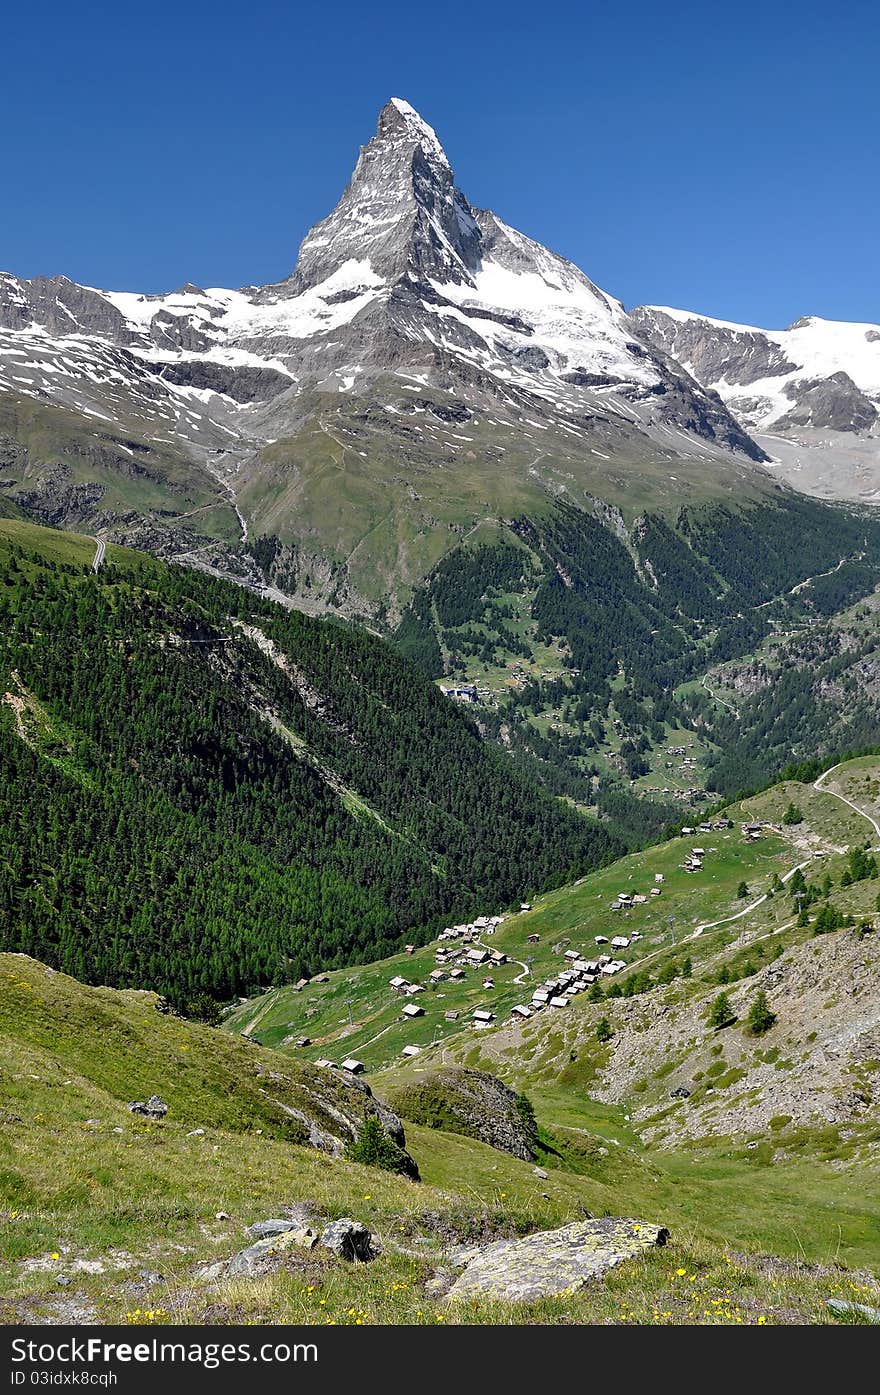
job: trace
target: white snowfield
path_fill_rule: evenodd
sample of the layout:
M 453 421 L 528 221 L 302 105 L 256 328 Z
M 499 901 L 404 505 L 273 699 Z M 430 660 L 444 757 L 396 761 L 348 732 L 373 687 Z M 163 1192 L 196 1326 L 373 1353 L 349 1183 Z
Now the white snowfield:
M 516 371 L 516 352 L 538 348 L 548 355 L 548 377 L 578 370 L 643 385 L 655 384 L 659 376 L 649 361 L 629 351 L 635 340 L 621 303 L 596 287 L 578 267 L 490 215 L 497 255 L 487 255 L 476 272 L 464 266 L 434 211 L 429 211 L 430 229 L 463 280 L 431 280 L 440 300 L 431 307 L 434 324 L 420 335 L 496 370 L 505 378 L 520 378 L 536 389 L 536 371 Z M 381 243 L 400 218 L 398 212 L 387 213 L 381 189 L 374 198 L 361 198 L 339 207 L 304 239 L 301 258 L 334 241 L 342 246 L 357 237 L 364 249 L 363 259 L 348 258 L 318 285 L 294 295 L 285 287 L 267 287 L 256 302 L 252 290 L 214 289 L 157 296 L 98 290 L 126 319 L 128 327 L 142 339 L 139 351 L 154 362 L 195 355 L 158 348 L 151 341 L 151 321 L 160 310 L 189 320 L 212 344 L 197 356 L 220 363 L 254 363 L 258 341 L 280 336 L 302 342 L 348 324 L 376 300 L 390 292 L 390 281 L 376 272 L 369 256 L 372 244 Z M 450 167 L 435 132 L 405 101 L 396 97 L 391 100 L 426 159 Z M 477 232 L 477 224 L 460 195 L 453 200 L 453 212 L 466 232 Z M 522 323 L 522 330 L 486 317 L 485 311 Z M 466 326 L 471 342 L 464 345 L 452 322 Z M 281 349 L 271 364 L 285 372 L 285 358 Z
M 880 406 L 880 324 L 833 321 L 812 316 L 806 317 L 787 329 L 774 330 L 716 319 L 706 315 L 665 306 L 647 306 L 646 309 L 665 315 L 679 323 L 699 323 L 740 336 L 761 336 L 784 353 L 786 360 L 796 366 L 791 373 L 770 376 L 744 385 L 728 382 L 723 376 L 710 383 L 734 411 L 738 409 L 762 430 L 772 426 L 792 409 L 792 399 L 784 390 L 791 383 L 825 379 L 839 372 L 845 372 L 865 395 Z M 680 361 L 689 372 L 695 373 L 694 365 L 682 357 Z
M 534 346 L 546 352 L 557 372 L 581 369 L 629 382 L 652 384 L 660 377 L 649 361 L 634 356 L 630 348 L 635 342 L 621 303 L 597 288 L 575 265 L 538 244 L 493 216 L 502 255 L 508 251 L 518 265 L 512 267 L 489 255 L 472 278 L 474 284 L 435 284 L 436 291 L 457 304 L 466 323 L 479 333 L 481 320 L 467 315 L 469 310 L 503 311 L 525 323 L 524 331 L 493 326 L 493 336 L 514 352 Z
M 121 312 L 132 331 L 141 331 L 145 340 L 143 350 L 159 358 L 176 356 L 150 346 L 149 331 L 154 316 L 161 311 L 193 320 L 201 332 L 216 340 L 216 347 L 235 347 L 237 343 L 279 334 L 297 339 L 305 339 L 348 323 L 384 288 L 384 281 L 375 275 L 369 262 L 349 259 L 318 287 L 307 290 L 297 296 L 281 296 L 256 302 L 248 291 L 213 288 L 203 292 L 174 293 L 160 297 L 102 290 L 96 291 Z M 352 298 L 336 302 L 327 298 L 354 291 Z M 209 358 L 216 357 L 213 346 L 203 354 Z M 266 356 L 253 355 L 255 361 L 266 362 Z M 194 357 L 191 350 L 178 356 Z

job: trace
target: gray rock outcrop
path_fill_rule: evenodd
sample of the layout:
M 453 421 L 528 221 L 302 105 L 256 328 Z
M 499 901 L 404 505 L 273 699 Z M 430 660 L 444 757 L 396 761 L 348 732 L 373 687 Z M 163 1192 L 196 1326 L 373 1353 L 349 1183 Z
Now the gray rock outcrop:
M 153 1095 L 146 1102 L 140 1101 L 131 1102 L 128 1107 L 130 1112 L 154 1119 L 162 1119 L 168 1112 L 168 1106 L 157 1095 Z
M 314 1231 L 304 1227 L 295 1226 L 282 1232 L 266 1236 L 236 1254 L 230 1261 L 225 1271 L 229 1277 L 255 1277 L 271 1268 L 288 1251 L 298 1248 L 310 1250 L 318 1243 L 318 1238 Z M 217 1277 L 212 1274 L 206 1276 L 203 1272 L 202 1277 Z
M 655 352 L 668 354 L 685 366 L 706 389 L 721 387 L 736 412 L 747 425 L 755 428 L 772 419 L 772 430 L 784 433 L 803 428 L 849 433 L 869 432 L 878 422 L 877 406 L 846 371 L 839 370 L 818 378 L 806 369 L 802 350 L 799 356 L 793 331 L 808 329 L 813 322 L 808 318 L 778 332 L 763 331 L 746 326 L 727 325 L 703 316 L 673 314 L 660 307 L 638 306 L 628 313 L 631 323 Z M 794 405 L 780 415 L 777 393 Z M 764 383 L 764 394 L 751 395 L 745 389 Z
M 577 1222 L 549 1232 L 540 1232 L 522 1239 L 497 1242 L 486 1247 L 471 1259 L 448 1293 L 448 1301 L 485 1300 L 510 1303 L 532 1301 L 575 1291 L 591 1280 L 600 1278 L 623 1262 L 641 1257 L 649 1250 L 665 1244 L 669 1232 L 662 1226 L 624 1218 L 602 1218 Z
M 524 1161 L 534 1161 L 536 1156 L 537 1133 L 534 1121 L 524 1100 L 495 1076 L 480 1070 L 450 1067 L 441 1069 L 398 1090 L 391 1098 L 396 1110 L 412 1122 L 477 1139 Z
M 349 1218 L 341 1218 L 326 1226 L 320 1236 L 320 1245 L 347 1260 L 365 1262 L 373 1258 L 374 1254 L 371 1231 L 363 1223 Z

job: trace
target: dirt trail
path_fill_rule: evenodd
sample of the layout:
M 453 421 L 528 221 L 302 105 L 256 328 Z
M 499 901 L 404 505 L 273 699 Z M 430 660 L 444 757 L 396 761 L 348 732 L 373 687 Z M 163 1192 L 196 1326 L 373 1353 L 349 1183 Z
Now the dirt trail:
M 841 761 L 818 777 L 812 786 L 815 790 L 829 794 L 839 799 L 855 812 L 869 821 L 880 839 L 880 823 L 875 818 L 846 797 L 831 789 L 826 788 L 823 782 L 836 770 L 840 767 Z M 876 848 L 871 851 L 880 850 Z
M 740 911 L 730 916 L 698 926 L 693 933 L 692 937 L 698 937 L 706 930 L 734 922 L 744 917 L 765 903 L 768 898 L 768 893 L 765 893 Z M 817 850 L 782 876 L 780 880 L 784 883 L 794 876 L 796 872 L 808 866 L 815 857 L 821 857 L 825 855 L 825 850 Z
M 869 821 L 880 839 L 880 822 L 848 798 L 825 786 L 824 781 L 842 765 L 842 761 L 819 776 L 812 786 L 814 790 L 830 795 L 838 799 L 855 812 Z M 731 923 L 744 917 L 765 903 L 768 898 L 766 893 L 742 910 L 731 916 L 701 925 L 692 933 L 695 938 L 706 930 Z M 833 850 L 816 850 L 805 860 L 793 868 L 780 879 L 785 883 L 798 871 L 809 865 L 815 857 L 820 857 Z M 880 851 L 880 846 L 875 846 L 871 851 Z
M 717 694 L 709 685 L 706 678 L 704 676 L 701 680 L 701 685 L 711 698 L 730 711 L 738 718 L 740 714 L 738 709 Z

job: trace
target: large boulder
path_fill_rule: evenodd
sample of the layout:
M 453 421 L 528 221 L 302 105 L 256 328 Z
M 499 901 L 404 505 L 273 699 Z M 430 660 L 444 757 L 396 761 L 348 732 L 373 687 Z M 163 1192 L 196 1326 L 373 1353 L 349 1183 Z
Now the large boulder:
M 260 1069 L 259 1073 L 265 1092 L 279 1108 L 302 1128 L 302 1142 L 339 1157 L 360 1137 L 365 1121 L 374 1120 L 399 1151 L 397 1171 L 417 1181 L 419 1177 L 418 1166 L 407 1150 L 404 1128 L 398 1115 L 374 1094 L 367 1083 L 352 1074 L 306 1062 L 289 1065 L 285 1073 Z
M 538 1138 L 536 1125 L 528 1101 L 491 1074 L 480 1070 L 450 1067 L 441 1069 L 401 1088 L 389 1098 L 396 1112 L 409 1122 L 477 1139 L 524 1161 L 535 1161 Z
M 256 1222 L 246 1228 L 246 1233 L 255 1240 L 259 1240 L 281 1235 L 302 1228 L 302 1222 L 297 1219 L 283 1219 L 279 1218 Z
M 623 1218 L 602 1218 L 576 1222 L 555 1230 L 490 1244 L 469 1260 L 465 1269 L 446 1295 L 450 1301 L 475 1299 L 508 1302 L 532 1301 L 574 1291 L 628 1259 L 636 1258 L 655 1247 L 665 1244 L 669 1231 L 657 1225 Z
M 327 1225 L 322 1232 L 320 1238 L 321 1246 L 330 1250 L 346 1260 L 368 1262 L 374 1257 L 371 1232 L 363 1223 L 348 1218 L 342 1218 Z
M 168 1107 L 159 1096 L 153 1095 L 146 1101 L 136 1101 L 130 1102 L 128 1107 L 131 1112 L 153 1119 L 161 1119 L 168 1113 Z

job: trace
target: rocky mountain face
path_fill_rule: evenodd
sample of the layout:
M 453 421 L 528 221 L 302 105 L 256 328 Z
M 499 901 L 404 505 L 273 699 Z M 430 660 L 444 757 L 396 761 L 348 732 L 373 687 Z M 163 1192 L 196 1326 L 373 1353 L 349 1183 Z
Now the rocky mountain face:
M 464 195 L 456 188 L 451 167 L 435 133 L 407 103 L 393 98 L 380 113 L 376 137 L 362 150 L 348 186 L 334 212 L 310 231 L 301 247 L 295 271 L 288 288 L 296 295 L 320 285 L 350 261 L 368 261 L 374 275 L 391 284 L 405 276 L 471 284 L 481 261 L 480 233 L 473 211 Z
M 755 1041 L 741 1031 L 715 1037 L 706 1027 L 704 1004 L 677 1005 L 649 1016 L 644 1001 L 623 1006 L 621 1032 L 600 1089 L 601 1097 L 617 1100 L 626 1097 L 635 1079 L 661 1071 L 654 1098 L 634 1112 L 646 1140 L 664 1142 L 665 1146 L 723 1131 L 742 1136 L 770 1127 L 813 1126 L 817 1123 L 849 1125 L 873 1117 L 873 1094 L 864 1081 L 870 1079 L 880 1033 L 877 993 L 880 958 L 875 936 L 861 937 L 855 929 L 842 932 L 825 942 L 807 942 L 729 991 L 732 1010 L 744 1021 L 755 992 L 762 990 L 785 1024 L 757 1051 Z M 658 1099 L 687 1099 L 657 1124 Z M 724 1044 L 724 1072 L 718 1069 L 719 1041 Z
M 716 391 L 728 407 L 799 487 L 838 497 L 866 497 L 873 500 L 880 484 L 880 326 L 826 321 L 815 317 L 805 317 L 783 331 L 771 331 L 728 323 L 664 307 L 640 306 L 630 312 L 630 320 L 654 347 L 673 356 L 706 387 Z M 829 478 L 829 458 L 835 477 Z
M 392 99 L 380 113 L 376 135 L 363 149 L 339 205 L 305 237 L 292 276 L 274 285 L 225 291 L 186 284 L 165 296 L 98 290 L 58 277 L 29 280 L 0 275 L 0 400 L 17 419 L 0 438 L 0 491 L 15 499 L 23 488 L 22 448 L 26 452 L 28 508 L 57 521 L 67 495 L 57 487 L 59 468 L 90 489 L 92 523 L 129 540 L 160 547 L 156 529 L 166 532 L 166 552 L 211 539 L 225 546 L 271 532 L 319 572 L 347 556 L 304 504 L 297 490 L 321 446 L 347 467 L 349 455 L 395 457 L 405 474 L 489 452 L 523 474 L 532 495 L 556 495 L 576 469 L 618 455 L 629 470 L 639 458 L 700 461 L 701 472 L 728 477 L 764 454 L 713 391 L 703 388 L 662 348 L 652 348 L 615 299 L 597 288 L 577 267 L 469 203 L 433 130 L 401 99 Z M 99 429 L 124 474 L 137 459 L 138 486 L 119 491 L 70 445 L 78 430 Z M 175 459 L 174 479 L 151 458 L 157 450 Z M 504 512 L 491 489 L 481 511 Z M 28 434 L 20 420 L 41 416 L 40 431 Z

